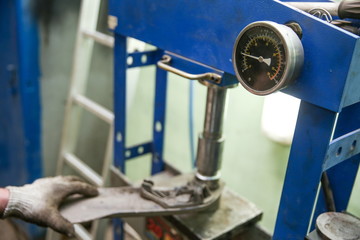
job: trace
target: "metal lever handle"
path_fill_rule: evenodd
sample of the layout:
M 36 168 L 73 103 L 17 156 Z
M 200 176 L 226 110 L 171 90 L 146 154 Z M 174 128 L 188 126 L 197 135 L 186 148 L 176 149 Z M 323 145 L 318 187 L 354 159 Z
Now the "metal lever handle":
M 208 80 L 212 81 L 216 83 L 220 83 L 222 78 L 219 74 L 208 72 L 209 73 L 197 74 L 191 74 L 180 70 L 169 65 L 171 61 L 171 56 L 167 55 L 164 55 L 162 60 L 161 60 L 157 62 L 157 66 L 162 69 L 178 75 L 191 80 Z

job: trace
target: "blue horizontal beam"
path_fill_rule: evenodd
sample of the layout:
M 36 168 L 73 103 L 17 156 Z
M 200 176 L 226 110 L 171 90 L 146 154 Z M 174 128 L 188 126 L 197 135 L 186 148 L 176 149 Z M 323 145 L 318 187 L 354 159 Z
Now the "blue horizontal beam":
M 325 159 L 323 167 L 323 171 L 325 171 L 338 164 L 360 153 L 360 129 L 357 129 L 334 140 L 330 143 Z
M 153 143 L 152 142 L 148 142 L 146 143 L 135 145 L 126 149 L 125 154 L 125 159 L 127 160 L 135 158 L 149 153 L 152 153 L 153 145 Z
M 280 1 L 262 0 L 226 0 L 173 1 L 153 0 L 109 0 L 109 14 L 118 18 L 118 25 L 115 29 L 115 34 L 132 37 L 151 44 L 164 50 L 169 51 L 228 73 L 234 75 L 232 56 L 235 40 L 240 31 L 248 24 L 255 21 L 272 21 L 282 24 L 294 21 L 299 23 L 303 32 L 302 43 L 304 47 L 304 54 L 305 58 L 302 72 L 296 82 L 283 91 L 308 102 L 336 112 L 342 107 L 342 102 L 352 102 L 342 99 L 346 81 L 356 81 L 358 77 L 348 79 L 350 65 L 353 60 L 354 49 L 360 47 L 356 45 L 359 37 L 308 14 L 288 6 Z M 360 92 L 352 92 L 354 99 L 360 99 Z M 350 82 L 347 86 L 351 86 Z
M 141 67 L 145 66 L 154 65 L 160 60 L 162 56 L 161 55 L 162 51 L 158 50 L 153 50 L 151 51 L 135 52 L 128 54 L 127 60 L 128 68 Z

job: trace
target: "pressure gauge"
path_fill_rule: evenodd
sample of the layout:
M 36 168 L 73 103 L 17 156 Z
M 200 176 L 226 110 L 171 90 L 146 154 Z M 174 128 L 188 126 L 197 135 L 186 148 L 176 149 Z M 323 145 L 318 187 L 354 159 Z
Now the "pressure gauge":
M 274 22 L 266 21 L 258 21 L 250 24 L 243 29 L 238 36 L 235 43 L 233 53 L 233 64 L 237 78 L 242 85 L 250 92 L 257 95 L 266 95 L 272 93 L 285 87 L 292 82 L 297 76 L 303 64 L 303 60 L 304 56 L 303 49 L 300 39 L 291 28 Z

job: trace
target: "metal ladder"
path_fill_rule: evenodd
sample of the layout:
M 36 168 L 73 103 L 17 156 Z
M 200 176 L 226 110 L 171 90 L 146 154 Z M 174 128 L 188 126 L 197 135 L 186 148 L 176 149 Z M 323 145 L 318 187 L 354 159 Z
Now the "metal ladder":
M 57 170 L 56 174 L 63 174 L 65 164 L 75 171 L 90 183 L 99 187 L 103 187 L 107 185 L 110 169 L 112 165 L 113 153 L 113 128 L 114 116 L 113 112 L 107 109 L 85 96 L 85 92 L 87 84 L 92 54 L 94 46 L 94 42 L 110 47 L 114 47 L 114 38 L 110 36 L 97 31 L 97 27 L 102 0 L 82 0 L 80 9 L 79 22 L 76 39 L 70 88 L 65 111 L 64 123 L 62 131 L 62 137 L 59 156 L 57 164 Z M 109 124 L 109 130 L 101 174 L 99 174 L 75 155 L 76 144 L 78 137 L 81 114 L 83 109 L 93 114 L 102 120 Z M 82 225 L 78 224 L 75 225 L 76 236 L 78 239 L 91 240 L 96 238 L 101 221 L 96 221 L 92 223 L 91 231 L 86 230 Z M 47 239 L 55 239 L 56 235 L 53 231 L 48 231 L 47 235 Z

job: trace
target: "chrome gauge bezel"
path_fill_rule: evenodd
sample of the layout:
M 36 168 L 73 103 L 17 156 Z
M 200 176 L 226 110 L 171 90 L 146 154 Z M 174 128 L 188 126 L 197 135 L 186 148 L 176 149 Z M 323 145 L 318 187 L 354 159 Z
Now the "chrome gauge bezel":
M 233 50 L 232 61 L 236 76 L 241 85 L 250 92 L 257 95 L 267 95 L 284 88 L 294 81 L 299 74 L 303 64 L 304 58 L 304 52 L 303 47 L 301 41 L 294 31 L 290 28 L 285 25 L 280 24 L 270 21 L 257 21 L 259 22 L 254 22 L 246 26 L 239 34 L 236 39 Z M 281 77 L 276 85 L 268 89 L 264 90 L 257 90 L 248 85 L 246 80 L 242 78 L 241 74 L 239 72 L 241 69 L 241 63 L 242 62 L 238 63 L 236 58 L 238 49 L 242 50 L 242 46 L 238 47 L 240 40 L 245 37 L 249 30 L 259 26 L 262 27 L 267 28 L 278 36 L 284 49 L 285 53 L 285 61 L 283 73 Z

